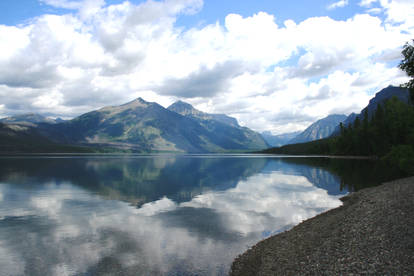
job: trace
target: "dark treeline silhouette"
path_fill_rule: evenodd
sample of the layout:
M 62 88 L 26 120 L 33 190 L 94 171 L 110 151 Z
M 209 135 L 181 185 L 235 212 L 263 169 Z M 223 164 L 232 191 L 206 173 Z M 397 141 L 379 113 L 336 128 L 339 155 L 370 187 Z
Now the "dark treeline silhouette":
M 332 139 L 332 146 L 331 153 L 337 154 L 352 155 L 386 156 L 391 150 L 397 146 L 405 145 L 413 147 L 414 143 L 414 107 L 400 101 L 394 97 L 387 101 L 382 105 L 379 104 L 371 119 L 365 112 L 361 118 L 357 117 L 353 124 L 348 127 L 341 126 L 341 132 L 339 136 Z

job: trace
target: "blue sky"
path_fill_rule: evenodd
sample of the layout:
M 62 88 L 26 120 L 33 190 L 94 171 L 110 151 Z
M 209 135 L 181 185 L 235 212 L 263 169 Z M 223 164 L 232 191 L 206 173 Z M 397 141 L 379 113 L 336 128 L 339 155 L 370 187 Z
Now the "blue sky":
M 363 10 L 355 1 L 351 2 L 348 6 L 342 9 L 327 10 L 327 6 L 335 1 L 312 0 L 286 1 L 276 0 L 251 0 L 247 1 L 227 0 L 222 1 L 218 0 L 204 1 L 204 6 L 200 13 L 199 13 L 194 16 L 186 17 L 179 20 L 179 22 L 183 22 L 187 26 L 194 25 L 200 22 L 213 23 L 218 20 L 222 22 L 226 15 L 232 13 L 236 13 L 245 16 L 249 16 L 255 13 L 264 12 L 275 15 L 277 24 L 283 24 L 284 20 L 291 19 L 297 22 L 302 21 L 310 17 L 329 16 L 338 20 L 344 20 Z
M 81 114 L 104 106 L 121 104 L 138 97 L 157 102 L 165 107 L 177 100 L 183 100 L 206 112 L 227 114 L 236 117 L 241 124 L 258 131 L 271 131 L 276 134 L 302 130 L 315 121 L 331 114 L 347 114 L 360 111 L 374 94 L 382 88 L 403 83 L 408 78 L 396 66 L 401 58 L 401 47 L 414 37 L 414 2 L 409 0 L 386 0 L 282 1 L 268 0 L 246 1 L 224 0 L 161 0 L 157 1 L 89 0 L 20 0 L 0 2 L 0 117 L 32 112 L 54 117 L 72 118 Z
M 204 2 L 202 10 L 197 14 L 190 16 L 184 16 L 179 18 L 177 24 L 187 27 L 191 27 L 203 24 L 210 24 L 218 21 L 222 22 L 227 15 L 231 13 L 236 13 L 244 16 L 248 16 L 263 11 L 275 15 L 277 24 L 282 24 L 285 20 L 290 19 L 299 22 L 311 17 L 326 16 L 339 20 L 345 20 L 355 14 L 364 12 L 364 10 L 358 3 L 358 1 L 350 1 L 348 5 L 341 9 L 326 9 L 331 4 L 336 1 L 314 0 L 311 1 L 307 0 L 287 1 L 275 0 L 250 0 L 246 1 L 230 0 L 209 0 Z M 48 13 L 61 15 L 67 13 L 67 9 L 52 7 L 38 0 L 20 0 L 16 1 L 0 1 L 0 24 L 11 25 L 23 24 L 28 19 Z M 106 0 L 106 5 L 119 4 L 125 1 L 122 0 Z M 130 0 L 131 3 L 138 4 L 144 2 L 143 0 Z

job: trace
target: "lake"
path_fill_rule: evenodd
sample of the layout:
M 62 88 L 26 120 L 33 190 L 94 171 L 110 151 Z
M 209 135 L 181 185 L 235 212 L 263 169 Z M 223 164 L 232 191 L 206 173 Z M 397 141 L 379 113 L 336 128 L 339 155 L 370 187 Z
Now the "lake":
M 349 192 L 397 177 L 395 173 L 373 161 L 365 160 L 284 157 L 256 155 L 97 155 L 93 156 L 38 156 L 0 157 L 0 275 L 134 275 L 226 275 L 234 258 L 262 239 L 288 229 L 306 219 L 341 205 L 340 198 Z

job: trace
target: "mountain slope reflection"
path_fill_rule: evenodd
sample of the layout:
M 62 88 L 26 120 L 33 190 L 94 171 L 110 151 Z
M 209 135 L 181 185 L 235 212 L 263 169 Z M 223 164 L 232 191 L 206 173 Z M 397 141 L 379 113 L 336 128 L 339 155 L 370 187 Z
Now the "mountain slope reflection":
M 151 202 L 167 196 L 177 202 L 188 201 L 194 196 L 208 190 L 224 190 L 236 186 L 238 181 L 261 171 L 266 163 L 267 159 L 237 158 L 210 158 L 163 156 L 151 156 L 149 157 L 127 158 L 58 158 L 0 159 L 0 181 L 24 184 L 30 182 L 30 185 L 53 181 L 57 183 L 68 182 L 77 185 L 111 199 L 124 200 L 139 206 L 147 202 Z
M 316 166 L 320 164 L 319 158 L 281 158 L 276 160 L 272 160 L 272 162 L 268 162 L 266 166 L 263 170 L 263 172 L 270 172 L 279 171 L 285 174 L 294 175 L 298 175 L 306 177 L 312 184 L 323 189 L 327 190 L 329 194 L 336 195 L 345 195 L 348 191 L 346 188 L 339 185 L 341 183 L 341 179 L 338 175 L 334 174 L 329 171 L 329 162 L 325 163 L 325 167 Z

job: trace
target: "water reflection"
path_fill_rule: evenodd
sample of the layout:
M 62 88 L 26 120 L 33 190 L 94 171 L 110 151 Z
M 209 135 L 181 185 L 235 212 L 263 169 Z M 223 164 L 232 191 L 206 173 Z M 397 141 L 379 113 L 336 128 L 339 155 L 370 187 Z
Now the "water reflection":
M 204 158 L 187 156 L 175 157 L 177 156 L 145 156 L 147 157 L 124 158 L 34 158 L 16 158 L 0 159 L 0 182 L 12 182 L 21 185 L 32 185 L 53 181 L 58 183 L 66 181 L 112 199 L 124 200 L 135 204 L 139 206 L 147 202 L 154 201 L 166 196 L 177 202 L 187 201 L 196 195 L 210 189 L 223 190 L 236 186 L 239 181 L 253 174 L 260 172 L 266 163 L 266 159 L 242 158 L 216 158 L 208 157 Z
M 340 187 L 341 178 L 322 166 L 311 166 L 302 162 L 277 158 L 162 156 L 128 158 L 0 158 L 0 272 L 10 275 L 99 275 L 104 273 L 128 275 L 226 275 L 233 258 L 262 238 L 281 231 L 323 211 L 340 205 L 339 197 L 346 192 L 346 187 Z

